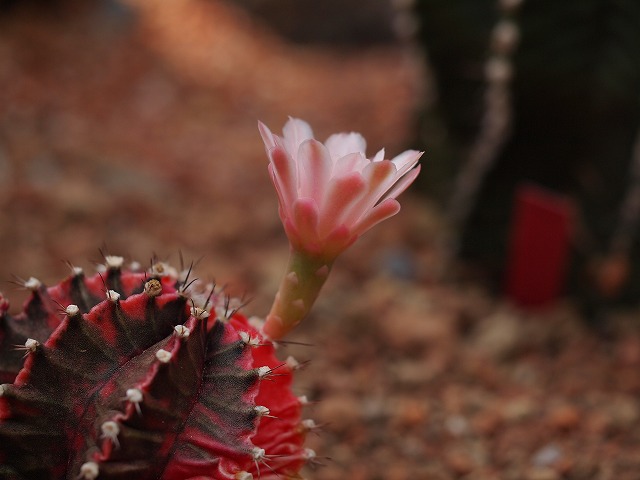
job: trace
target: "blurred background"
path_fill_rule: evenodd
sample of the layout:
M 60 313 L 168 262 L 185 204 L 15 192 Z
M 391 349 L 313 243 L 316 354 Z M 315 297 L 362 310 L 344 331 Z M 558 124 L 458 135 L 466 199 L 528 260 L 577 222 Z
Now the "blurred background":
M 289 115 L 308 120 L 320 140 L 337 131 L 359 131 L 367 138 L 369 154 L 384 146 L 391 157 L 410 147 L 425 150 L 421 178 L 402 198 L 403 212 L 366 235 L 339 260 L 311 317 L 290 339 L 314 346 L 287 345 L 280 354 L 311 361 L 299 374 L 295 390 L 316 402 L 307 412 L 320 426 L 307 443 L 318 452 L 320 465 L 304 474 L 312 479 L 636 480 L 640 469 L 640 341 L 637 219 L 640 211 L 640 5 L 636 0 L 527 0 L 185 0 L 178 2 L 143 0 L 0 0 L 0 288 L 17 311 L 27 294 L 10 281 L 34 276 L 51 285 L 70 273 L 67 261 L 91 271 L 104 251 L 144 263 L 155 255 L 170 262 L 197 261 L 198 275 L 227 285 L 231 293 L 251 297 L 246 314 L 264 315 L 277 288 L 288 253 L 257 127 L 258 119 L 278 133 Z

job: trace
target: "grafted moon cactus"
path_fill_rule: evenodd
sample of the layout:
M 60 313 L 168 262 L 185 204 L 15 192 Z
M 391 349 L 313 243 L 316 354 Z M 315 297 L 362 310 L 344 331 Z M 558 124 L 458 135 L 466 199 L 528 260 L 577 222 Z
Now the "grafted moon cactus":
M 217 292 L 197 290 L 186 274 L 182 277 L 162 263 L 145 272 L 126 270 L 121 257 L 107 256 L 105 272 L 87 278 L 77 267 L 69 278 L 49 288 L 32 278 L 23 283 L 32 292 L 21 314 L 10 316 L 8 302 L 0 295 L 0 426 L 0 479 L 72 479 L 76 480 L 139 479 L 232 479 L 236 480 L 300 478 L 298 472 L 315 454 L 303 447 L 307 422 L 301 421 L 302 400 L 291 392 L 293 364 L 277 360 L 273 345 Z

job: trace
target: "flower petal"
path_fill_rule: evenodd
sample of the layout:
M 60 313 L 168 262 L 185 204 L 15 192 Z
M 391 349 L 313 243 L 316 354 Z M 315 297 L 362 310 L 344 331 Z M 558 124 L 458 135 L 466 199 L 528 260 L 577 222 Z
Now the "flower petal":
M 385 150 L 383 147 L 382 149 L 378 151 L 372 160 L 372 162 L 378 162 L 384 160 Z
M 365 154 L 366 152 L 366 141 L 362 135 L 356 132 L 352 132 L 350 133 L 345 133 L 333 134 L 326 140 L 325 144 L 331 154 L 331 157 L 335 160 L 349 154 L 359 152 Z
M 424 152 L 413 150 L 407 150 L 390 160 L 395 164 L 398 171 L 398 175 L 399 177 L 403 175 L 416 165 L 418 161 Z
M 365 191 L 366 184 L 362 176 L 357 172 L 353 172 L 336 178 L 332 178 L 328 186 L 323 203 L 320 209 L 320 215 L 318 227 L 319 234 L 322 238 L 327 235 L 336 228 L 336 226 L 342 223 L 342 219 L 353 203 L 358 200 Z
M 362 174 L 367 186 L 366 193 L 356 202 L 351 207 L 344 217 L 344 221 L 348 224 L 354 224 L 369 210 L 375 206 L 383 195 L 391 188 L 397 177 L 395 164 L 388 160 L 369 163 L 364 169 Z
M 336 228 L 323 240 L 322 255 L 330 259 L 337 257 L 340 253 L 350 246 L 357 238 L 346 224 L 341 224 Z
M 316 254 L 320 249 L 318 238 L 318 207 L 315 201 L 311 198 L 299 198 L 293 204 L 293 218 L 291 219 L 295 226 L 298 236 L 298 240 L 305 250 Z
M 393 198 L 388 198 L 383 201 L 372 209 L 360 219 L 355 227 L 352 231 L 356 236 L 360 236 L 377 224 L 390 217 L 396 214 L 400 211 L 400 205 L 398 201 Z
M 306 140 L 314 138 L 312 129 L 305 121 L 295 118 L 290 117 L 283 128 L 284 142 L 286 149 L 294 160 L 297 160 L 300 145 Z
M 285 200 L 278 180 L 275 173 L 273 165 L 271 162 L 268 166 L 268 170 L 277 194 L 279 205 L 279 209 L 284 212 L 287 205 Z M 281 217 L 282 219 L 282 214 Z
M 266 148 L 267 152 L 276 146 L 276 141 L 273 134 L 267 126 L 260 121 L 258 121 L 258 128 L 261 136 Z
M 418 165 L 417 167 L 410 171 L 400 179 L 392 189 L 385 195 L 385 199 L 395 199 L 408 188 L 418 175 L 421 169 L 421 165 Z
M 360 172 L 371 162 L 360 152 L 348 154 L 338 159 L 334 159 L 334 164 L 332 174 L 333 177 L 342 176 L 352 172 Z
M 317 205 L 321 204 L 323 197 L 331 176 L 332 162 L 328 151 L 322 143 L 314 139 L 309 139 L 302 143 L 299 150 L 298 162 L 299 166 L 299 196 L 304 197 L 310 197 L 314 199 Z
M 297 167 L 295 162 L 282 146 L 276 146 L 269 151 L 269 155 L 271 162 L 273 173 L 273 177 L 278 185 L 281 193 L 282 199 L 285 205 L 291 205 L 297 197 Z

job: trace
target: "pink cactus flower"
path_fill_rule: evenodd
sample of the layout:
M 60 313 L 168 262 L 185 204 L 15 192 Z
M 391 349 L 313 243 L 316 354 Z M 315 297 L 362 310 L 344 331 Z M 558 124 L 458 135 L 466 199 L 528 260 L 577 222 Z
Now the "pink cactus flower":
M 282 137 L 275 135 L 263 124 L 258 125 L 270 160 L 269 171 L 278 195 L 280 216 L 291 245 L 291 254 L 285 275 L 263 328 L 265 335 L 274 340 L 282 338 L 307 315 L 325 281 L 337 256 L 360 236 L 378 223 L 396 214 L 401 208 L 396 199 L 416 178 L 420 170 L 418 161 L 423 152 L 408 150 L 390 160 L 384 158 L 384 150 L 380 150 L 372 159 L 366 158 L 366 140 L 359 133 L 343 133 L 331 135 L 324 144 L 316 140 L 309 125 L 302 120 L 290 118 L 284 127 Z
M 417 177 L 420 167 L 417 163 L 423 152 L 408 150 L 390 160 L 384 158 L 385 153 L 382 149 L 370 160 L 366 155 L 366 140 L 358 133 L 342 133 L 331 135 L 324 144 L 315 139 L 311 127 L 300 119 L 290 118 L 283 128 L 283 137 L 275 135 L 263 124 L 258 124 L 270 161 L 269 170 L 279 198 L 279 212 L 287 235 L 294 249 L 316 257 L 333 259 L 349 246 L 361 235 L 378 223 L 396 214 L 400 209 L 400 204 L 396 199 Z

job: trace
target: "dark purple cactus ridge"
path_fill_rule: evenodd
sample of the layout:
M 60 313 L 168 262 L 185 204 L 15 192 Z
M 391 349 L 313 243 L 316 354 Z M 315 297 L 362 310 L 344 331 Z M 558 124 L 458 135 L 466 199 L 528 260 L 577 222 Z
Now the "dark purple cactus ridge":
M 299 478 L 298 471 L 315 455 L 303 446 L 307 423 L 300 421 L 303 401 L 291 393 L 293 363 L 281 363 L 275 356 L 274 345 L 218 294 L 199 288 L 160 263 L 147 272 L 134 272 L 123 269 L 121 257 L 107 257 L 105 273 L 86 278 L 80 270 L 59 284 L 48 288 L 33 278 L 24 283 L 33 291 L 21 314 L 10 316 L 8 302 L 0 295 L 0 448 L 0 479 L 237 479 L 242 480 Z

